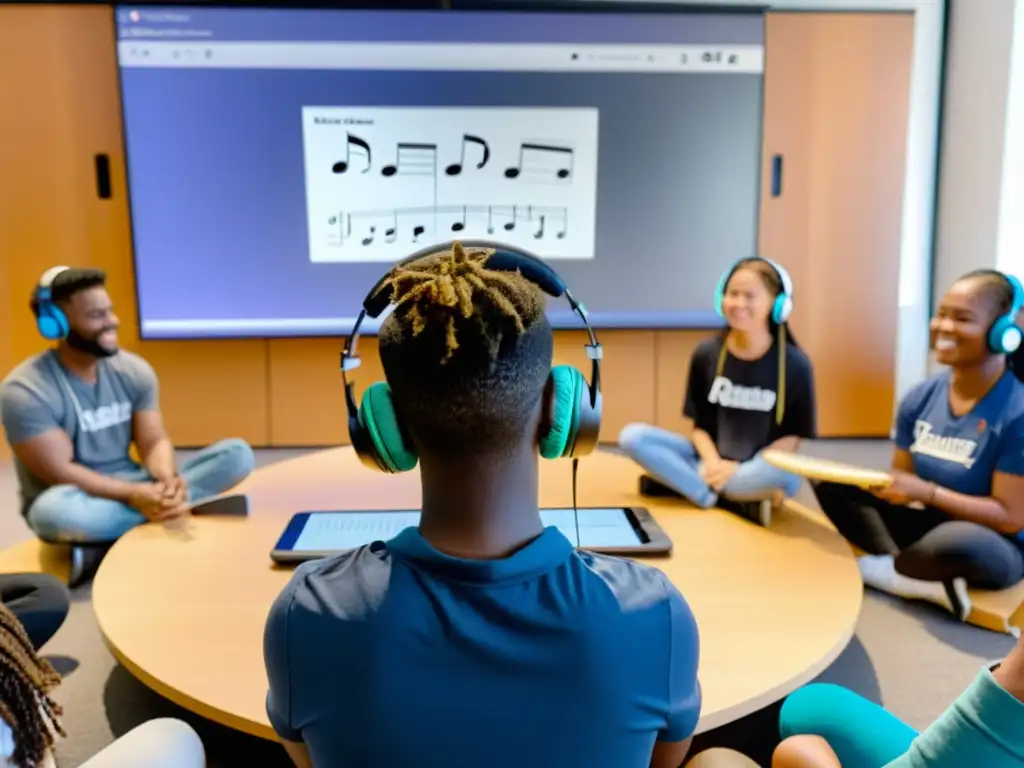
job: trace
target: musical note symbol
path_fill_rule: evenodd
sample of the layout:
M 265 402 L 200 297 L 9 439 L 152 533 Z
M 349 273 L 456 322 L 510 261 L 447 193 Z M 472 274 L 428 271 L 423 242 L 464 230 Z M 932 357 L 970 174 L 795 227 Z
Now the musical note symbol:
M 366 167 L 360 172 L 365 173 L 370 170 L 371 162 L 371 150 L 369 144 L 363 139 L 346 132 L 345 152 L 345 156 L 344 160 L 336 162 L 332 167 L 333 173 L 338 174 L 344 173 L 349 169 L 351 149 L 353 145 L 358 148 L 357 152 L 361 152 L 365 155 Z
M 397 239 L 398 219 L 398 212 L 394 210 L 391 226 L 386 229 L 385 234 L 385 242 L 392 243 Z
M 543 237 L 545 229 L 545 215 L 539 215 L 539 226 L 537 230 L 534 234 L 534 238 L 539 239 Z
M 396 148 L 396 162 L 383 167 L 381 172 L 383 176 L 390 177 L 397 174 L 410 175 L 434 175 L 436 171 L 436 162 L 437 144 L 430 144 L 399 142 Z
M 421 225 L 416 225 L 413 230 L 413 241 L 414 243 L 418 242 L 419 237 L 425 232 L 425 227 Z
M 373 241 L 375 236 L 376 227 L 371 225 L 369 228 L 369 235 L 361 240 L 362 245 L 366 246 L 370 245 Z
M 565 147 L 528 143 L 521 143 L 520 148 L 518 165 L 505 169 L 505 178 L 516 179 L 524 172 L 535 173 L 550 173 L 559 179 L 566 179 L 571 178 L 574 160 L 574 149 Z
M 480 170 L 486 165 L 490 157 L 490 151 L 487 142 L 482 138 L 464 133 L 461 146 L 460 159 L 458 163 L 449 164 L 445 171 L 447 175 L 452 176 L 460 175 L 463 169 L 463 165 L 465 161 L 466 147 L 468 143 L 476 144 L 480 146 L 482 150 L 482 159 L 475 167 Z
M 459 232 L 464 230 L 466 226 L 466 206 L 462 206 L 461 213 L 461 220 L 457 220 L 451 224 L 451 229 L 454 232 Z

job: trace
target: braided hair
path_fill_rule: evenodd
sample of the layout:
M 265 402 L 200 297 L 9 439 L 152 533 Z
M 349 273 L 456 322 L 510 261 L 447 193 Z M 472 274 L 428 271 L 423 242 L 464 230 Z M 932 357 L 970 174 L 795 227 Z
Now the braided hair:
M 61 707 L 48 695 L 61 681 L 61 677 L 48 661 L 38 656 L 21 623 L 7 607 L 0 604 L 0 717 L 12 730 L 15 746 L 11 761 L 18 768 L 39 768 L 54 744 L 55 734 L 65 735 L 58 718 L 62 713 Z
M 487 269 L 486 263 L 493 249 L 466 248 L 455 242 L 450 250 L 440 251 L 394 269 L 382 286 L 393 290 L 393 312 L 382 325 L 379 340 L 380 357 L 402 422 L 422 448 L 443 455 L 495 454 L 512 450 L 522 438 L 550 373 L 554 337 L 545 315 L 546 300 L 540 289 L 520 273 Z

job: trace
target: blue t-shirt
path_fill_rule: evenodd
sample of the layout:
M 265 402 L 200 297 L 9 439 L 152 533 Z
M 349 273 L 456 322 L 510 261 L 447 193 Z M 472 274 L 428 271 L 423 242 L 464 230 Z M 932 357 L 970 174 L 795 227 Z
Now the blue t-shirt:
M 377 542 L 339 555 L 300 566 L 269 612 L 263 647 L 269 682 L 267 709 L 270 722 L 282 739 L 305 742 L 315 765 L 525 768 L 608 765 L 618 768 L 648 768 L 655 740 L 682 741 L 694 733 L 702 700 L 697 680 L 698 637 L 695 619 L 683 598 L 659 570 L 627 560 L 577 551 L 556 528 L 547 528 L 538 538 L 508 558 L 497 560 L 461 560 L 437 551 L 412 527 L 388 542 Z
M 930 378 L 914 387 L 904 398 L 898 409 L 895 441 L 897 446 L 911 454 L 915 473 L 923 479 L 961 493 L 977 496 L 991 495 L 993 474 L 997 472 L 1024 476 L 1024 385 L 1009 370 L 968 413 L 958 417 L 952 414 L 949 403 L 950 372 L 946 371 Z

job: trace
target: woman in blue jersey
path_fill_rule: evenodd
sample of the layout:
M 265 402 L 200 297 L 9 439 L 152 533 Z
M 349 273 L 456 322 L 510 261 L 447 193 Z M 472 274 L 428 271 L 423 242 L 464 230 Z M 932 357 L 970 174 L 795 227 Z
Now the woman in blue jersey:
M 784 268 L 764 258 L 743 258 L 723 275 L 716 293 L 716 309 L 729 325 L 724 332 L 700 344 L 691 359 L 683 413 L 694 423 L 690 438 L 648 424 L 630 424 L 621 431 L 618 444 L 651 475 L 641 481 L 641 493 L 656 494 L 666 488 L 701 507 L 721 506 L 767 524 L 772 502 L 797 493 L 801 478 L 767 464 L 758 454 L 767 447 L 795 451 L 801 438 L 815 437 L 815 399 L 811 364 L 788 331 L 787 320 L 792 308 L 792 283 Z
M 1007 366 L 1007 356 L 1020 346 L 1022 335 L 1016 321 L 1024 303 L 1024 291 L 1016 278 L 985 269 L 960 277 L 943 296 L 930 328 L 936 359 L 948 368 L 914 387 L 900 403 L 896 419 L 892 485 L 871 492 L 832 483 L 816 483 L 814 489 L 823 510 L 846 539 L 868 554 L 858 559 L 865 584 L 896 595 L 940 603 L 964 621 L 971 611 L 967 587 L 998 589 L 1009 587 L 1024 577 L 1024 386 Z

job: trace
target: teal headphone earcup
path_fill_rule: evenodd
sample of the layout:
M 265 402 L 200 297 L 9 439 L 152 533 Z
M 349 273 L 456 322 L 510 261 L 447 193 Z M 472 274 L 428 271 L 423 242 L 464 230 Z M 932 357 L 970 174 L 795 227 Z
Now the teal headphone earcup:
M 1014 318 L 1007 315 L 998 319 L 993 325 L 989 332 L 988 339 L 988 344 L 991 351 L 997 354 L 1010 354 L 1014 352 L 1022 345 L 1022 331 L 1015 323 Z
M 541 456 L 546 459 L 555 459 L 562 458 L 573 447 L 578 430 L 579 420 L 580 397 L 584 383 L 583 375 L 575 367 L 562 365 L 553 367 L 551 375 L 553 391 L 550 430 L 539 440 L 539 448 Z
M 792 307 L 792 299 L 789 294 L 784 291 L 776 296 L 772 310 L 772 319 L 778 326 L 786 321 L 791 313 Z
M 717 314 L 723 318 L 725 317 L 723 305 L 725 289 L 734 269 L 730 269 L 722 275 L 716 287 L 714 299 L 714 307 Z
M 418 463 L 418 456 L 406 443 L 399 426 L 390 388 L 385 382 L 376 382 L 368 387 L 363 396 L 359 411 L 359 421 L 366 430 L 375 449 L 382 462 L 389 471 L 396 473 L 412 470 Z
M 68 322 L 63 310 L 49 302 L 44 301 L 38 305 L 37 326 L 40 335 L 47 340 L 58 340 L 66 337 L 69 330 Z

